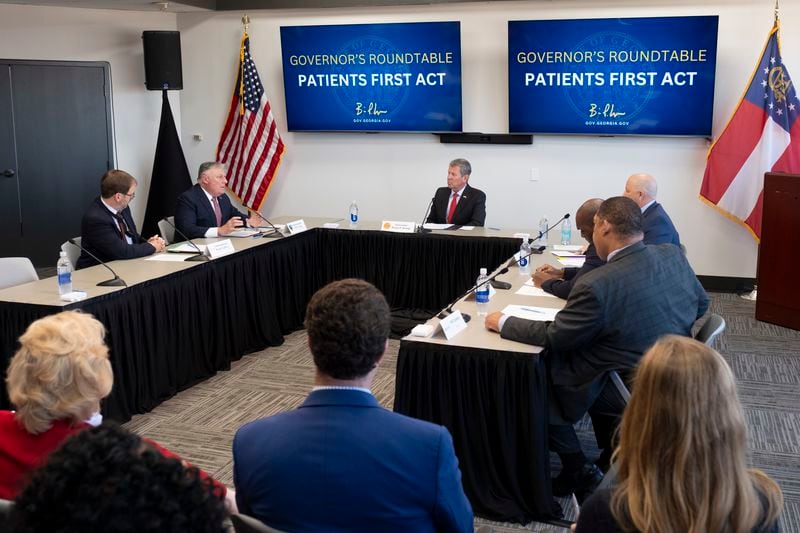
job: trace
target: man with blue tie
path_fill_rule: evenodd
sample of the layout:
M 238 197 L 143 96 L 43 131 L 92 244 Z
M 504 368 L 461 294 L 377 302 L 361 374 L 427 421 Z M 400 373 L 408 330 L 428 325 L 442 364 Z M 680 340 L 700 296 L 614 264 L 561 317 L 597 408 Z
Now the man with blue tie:
M 471 165 L 466 159 L 454 159 L 449 165 L 447 179 L 447 187 L 442 187 L 436 190 L 430 213 L 426 221 L 428 223 L 475 226 L 484 226 L 486 214 L 486 197 L 483 191 L 471 187 L 468 183 L 471 173 Z
M 345 279 L 330 284 L 316 292 L 307 307 L 305 326 L 316 369 L 313 389 L 299 408 L 246 424 L 238 430 L 233 443 L 234 479 L 238 509 L 279 530 L 296 532 L 337 531 L 360 532 L 473 532 L 473 513 L 462 487 L 461 478 L 451 436 L 446 428 L 389 411 L 380 405 L 369 389 L 388 345 L 391 321 L 388 304 L 378 289 L 363 280 Z
M 107 171 L 100 179 L 100 195 L 93 200 L 83 217 L 81 225 L 81 246 L 105 262 L 115 260 L 141 257 L 164 251 L 166 243 L 160 236 L 154 236 L 145 241 L 138 233 L 128 205 L 135 197 L 135 192 L 138 184 L 135 178 L 125 171 L 115 169 Z M 83 250 L 75 266 L 79 269 L 98 264 L 96 260 Z
M 656 198 L 658 190 L 658 186 L 654 177 L 645 173 L 638 173 L 632 175 L 627 179 L 623 195 L 633 200 L 640 207 L 643 217 L 644 244 L 652 245 L 659 244 L 673 244 L 680 247 L 680 241 L 678 233 L 670 218 Z

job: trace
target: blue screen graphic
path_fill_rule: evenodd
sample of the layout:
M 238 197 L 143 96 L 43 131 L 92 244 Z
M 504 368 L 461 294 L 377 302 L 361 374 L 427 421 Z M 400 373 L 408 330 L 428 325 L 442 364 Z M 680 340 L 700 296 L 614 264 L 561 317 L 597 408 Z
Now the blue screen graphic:
M 292 131 L 406 131 L 449 132 L 462 130 L 460 22 L 433 22 L 425 23 L 374 24 L 281 27 L 281 42 L 288 129 Z
M 711 132 L 717 43 L 718 16 L 698 16 L 692 17 L 639 18 L 526 21 L 509 21 L 508 26 L 509 50 L 509 131 L 513 133 L 561 133 L 565 134 L 710 136 Z

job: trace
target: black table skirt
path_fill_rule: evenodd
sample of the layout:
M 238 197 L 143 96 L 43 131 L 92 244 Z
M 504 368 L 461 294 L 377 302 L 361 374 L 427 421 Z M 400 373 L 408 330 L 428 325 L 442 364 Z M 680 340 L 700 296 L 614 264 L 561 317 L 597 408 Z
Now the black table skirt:
M 306 305 L 315 291 L 332 280 L 355 276 L 368 280 L 384 291 L 391 306 L 440 309 L 473 284 L 481 266 L 493 269 L 517 250 L 516 239 L 441 235 L 397 234 L 385 232 L 314 229 L 108 294 L 64 307 L 93 313 L 105 326 L 115 380 L 113 391 L 103 404 L 104 416 L 124 423 L 134 414 L 147 412 L 169 397 L 213 375 L 247 353 L 282 344 L 284 335 L 302 327 Z M 17 346 L 17 339 L 33 320 L 62 310 L 57 307 L 0 302 L 0 367 L 4 373 Z M 0 388 L 0 408 L 10 408 L 5 387 Z
M 452 435 L 463 478 L 463 486 L 476 514 L 495 520 L 526 523 L 535 518 L 543 519 L 556 517 L 550 484 L 550 469 L 547 435 L 546 369 L 541 358 L 537 355 L 467 348 L 421 342 L 402 341 L 398 357 L 394 411 L 446 426 Z

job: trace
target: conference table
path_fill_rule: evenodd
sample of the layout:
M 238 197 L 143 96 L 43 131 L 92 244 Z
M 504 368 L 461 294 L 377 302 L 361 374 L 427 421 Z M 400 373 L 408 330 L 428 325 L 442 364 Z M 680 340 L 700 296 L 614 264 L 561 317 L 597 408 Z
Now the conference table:
M 105 325 L 115 383 L 102 408 L 104 416 L 124 423 L 135 414 L 147 412 L 169 397 L 215 374 L 246 354 L 281 344 L 285 335 L 302 327 L 306 305 L 315 291 L 333 280 L 356 276 L 371 282 L 384 292 L 392 308 L 438 311 L 472 286 L 481 266 L 493 271 L 517 251 L 520 242 L 514 230 L 486 228 L 418 234 L 381 231 L 381 222 L 363 222 L 351 230 L 346 222 L 335 229 L 322 227 L 341 220 L 307 217 L 308 230 L 281 238 L 231 238 L 235 253 L 205 262 L 168 261 L 146 258 L 108 263 L 128 287 L 100 287 L 95 284 L 112 276 L 100 265 L 73 272 L 73 287 L 87 291 L 87 299 L 70 303 L 61 302 L 54 277 L 0 290 L 0 368 L 5 372 L 19 337 L 33 320 L 69 308 L 91 313 Z M 547 404 L 544 367 L 536 347 L 505 340 L 485 330 L 477 316 L 464 331 L 450 341 L 435 337 L 402 340 L 397 375 L 395 411 L 445 425 L 452 432 L 467 492 L 477 515 L 520 522 L 554 515 L 549 483 L 549 462 L 546 443 Z M 490 302 L 491 308 L 521 298 L 512 294 L 524 278 L 513 268 L 506 276 L 516 287 L 510 291 L 499 291 Z M 455 309 L 474 309 L 474 302 L 460 301 Z M 301 217 L 278 217 L 272 221 L 281 225 Z M 10 405 L 3 387 L 0 409 Z M 214 240 L 195 239 L 200 245 Z M 540 305 L 556 305 L 557 299 Z

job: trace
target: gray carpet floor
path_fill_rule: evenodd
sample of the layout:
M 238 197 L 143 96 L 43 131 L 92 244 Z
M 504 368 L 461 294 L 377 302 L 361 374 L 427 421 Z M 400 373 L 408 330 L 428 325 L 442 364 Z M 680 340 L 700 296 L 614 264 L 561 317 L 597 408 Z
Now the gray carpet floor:
M 222 372 L 163 403 L 150 413 L 135 416 L 126 427 L 167 447 L 203 469 L 219 480 L 232 486 L 231 441 L 237 428 L 248 421 L 296 408 L 303 400 L 312 386 L 313 366 L 303 330 L 286 337 L 284 345 L 251 354 L 234 363 L 230 371 Z M 781 524 L 783 532 L 800 532 L 800 332 L 757 321 L 754 317 L 755 304 L 732 294 L 712 293 L 711 311 L 721 314 L 727 322 L 727 330 L 717 339 L 716 348 L 728 359 L 739 382 L 739 390 L 750 431 L 751 464 L 766 471 L 782 488 L 786 502 Z M 400 341 L 390 341 L 390 348 L 376 377 L 373 390 L 380 403 L 391 410 L 393 404 L 396 361 Z M 475 530 L 503 533 L 549 529 L 559 532 L 567 530 L 537 523 L 525 525 L 500 524 L 476 518 Z M 597 453 L 588 419 L 579 425 L 579 433 L 589 456 Z M 568 519 L 574 519 L 577 510 L 571 499 L 559 499 Z

